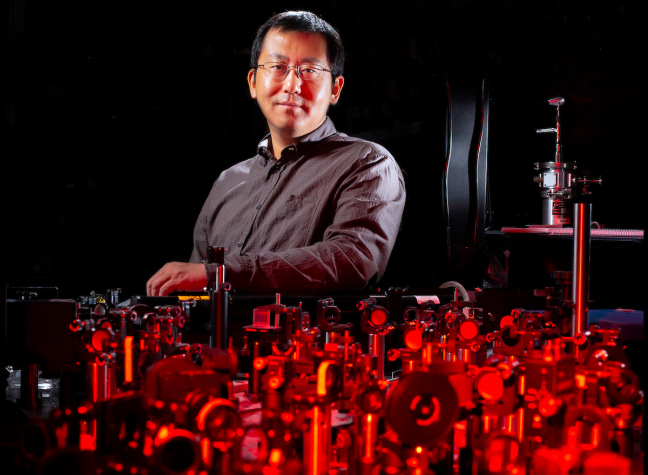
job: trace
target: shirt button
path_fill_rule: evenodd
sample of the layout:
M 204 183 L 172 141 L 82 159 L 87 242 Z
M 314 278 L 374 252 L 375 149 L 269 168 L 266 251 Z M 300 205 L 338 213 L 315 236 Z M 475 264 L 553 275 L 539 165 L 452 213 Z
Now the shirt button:
M 242 247 L 243 243 L 244 242 L 239 242 L 235 245 L 238 247 Z
M 260 204 L 256 206 L 256 209 L 259 210 L 261 209 L 262 205 Z

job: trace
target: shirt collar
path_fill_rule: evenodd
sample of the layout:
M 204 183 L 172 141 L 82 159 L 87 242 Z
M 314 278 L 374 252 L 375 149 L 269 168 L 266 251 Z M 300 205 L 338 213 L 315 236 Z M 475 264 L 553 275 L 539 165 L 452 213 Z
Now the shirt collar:
M 327 116 L 323 124 L 306 135 L 296 138 L 294 142 L 286 148 L 293 146 L 295 147 L 298 156 L 304 153 L 308 147 L 336 133 L 336 129 L 331 119 Z M 257 148 L 257 152 L 261 159 L 262 165 L 265 166 L 270 161 L 274 160 L 274 154 L 269 150 L 270 142 L 270 134 L 268 134 L 260 141 Z
M 270 138 L 270 134 L 268 134 L 259 143 L 257 148 L 257 152 L 260 158 L 260 164 L 264 167 L 270 162 L 274 160 L 274 157 L 272 153 L 269 149 Z

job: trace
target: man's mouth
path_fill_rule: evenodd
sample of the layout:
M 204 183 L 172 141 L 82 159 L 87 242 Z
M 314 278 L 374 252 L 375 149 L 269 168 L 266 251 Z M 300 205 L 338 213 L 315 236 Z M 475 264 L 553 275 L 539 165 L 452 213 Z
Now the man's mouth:
M 279 103 L 280 106 L 291 107 L 298 108 L 302 106 L 300 103 L 292 101 L 284 101 Z

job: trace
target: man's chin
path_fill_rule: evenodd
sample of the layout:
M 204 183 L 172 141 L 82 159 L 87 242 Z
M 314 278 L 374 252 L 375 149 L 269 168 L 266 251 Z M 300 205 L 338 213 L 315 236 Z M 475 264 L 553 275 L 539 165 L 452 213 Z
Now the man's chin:
M 279 124 L 274 129 L 282 136 L 288 138 L 296 138 L 305 135 L 309 132 L 305 126 L 301 124 L 296 121 L 286 121 Z
M 319 127 L 323 123 L 325 119 L 320 123 L 315 123 L 311 121 L 300 120 L 299 118 L 292 118 L 284 117 L 285 120 L 277 121 L 270 128 L 283 137 L 290 138 L 297 138 L 306 135 Z

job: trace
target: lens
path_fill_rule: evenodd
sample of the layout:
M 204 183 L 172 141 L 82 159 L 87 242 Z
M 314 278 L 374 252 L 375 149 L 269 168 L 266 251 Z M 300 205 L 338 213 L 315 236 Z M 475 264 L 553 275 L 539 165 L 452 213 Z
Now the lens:
M 321 75 L 321 71 L 318 67 L 311 65 L 300 65 L 299 69 L 301 77 L 306 80 L 311 80 L 316 79 Z
M 269 75 L 273 78 L 282 78 L 285 76 L 287 69 L 287 65 L 280 63 L 272 62 L 268 62 L 263 65 L 263 69 L 268 72 Z

